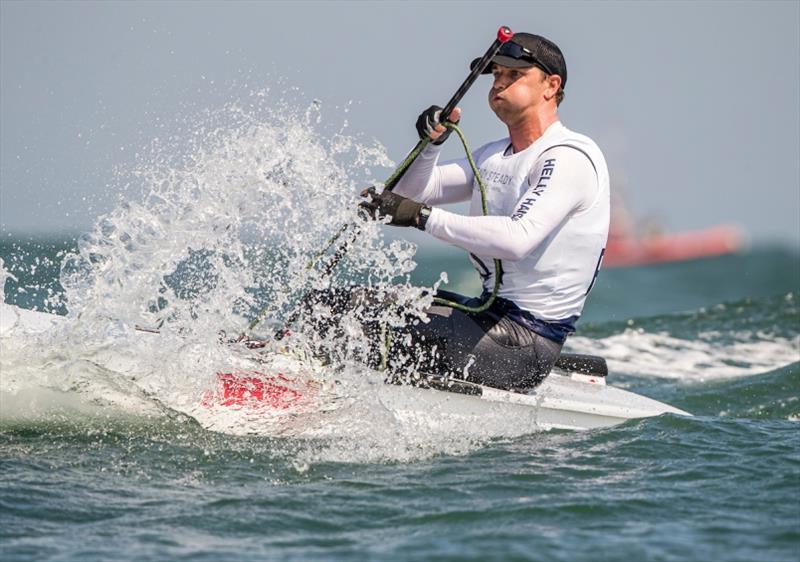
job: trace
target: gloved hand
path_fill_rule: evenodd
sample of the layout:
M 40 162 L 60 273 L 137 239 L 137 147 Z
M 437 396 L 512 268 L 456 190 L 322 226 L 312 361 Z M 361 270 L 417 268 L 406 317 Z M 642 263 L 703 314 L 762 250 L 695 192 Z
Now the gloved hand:
M 433 105 L 420 114 L 416 123 L 416 129 L 421 140 L 422 139 L 431 137 L 433 133 L 442 133 L 430 142 L 435 145 L 439 145 L 445 142 L 451 133 L 451 129 L 439 124 L 439 119 L 443 108 Z M 456 108 L 451 113 L 449 117 L 451 121 L 457 123 L 460 118 L 460 109 Z
M 364 210 L 368 216 L 374 219 L 379 219 L 388 216 L 392 218 L 389 224 L 396 226 L 407 227 L 412 226 L 417 227 L 419 214 L 424 205 L 386 190 L 378 194 L 373 186 L 362 192 L 363 196 L 371 198 L 368 200 L 359 204 L 360 209 Z

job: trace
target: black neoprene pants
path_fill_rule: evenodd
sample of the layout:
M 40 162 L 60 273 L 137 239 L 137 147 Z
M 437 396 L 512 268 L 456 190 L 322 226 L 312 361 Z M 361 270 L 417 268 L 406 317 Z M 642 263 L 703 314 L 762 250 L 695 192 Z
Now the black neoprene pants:
M 426 310 L 430 322 L 407 323 L 403 328 L 392 328 L 387 349 L 385 329 L 376 323 L 363 322 L 363 327 L 369 338 L 371 347 L 366 362 L 376 368 L 385 359 L 390 377 L 404 378 L 412 370 L 423 378 L 429 374 L 440 376 L 446 375 L 503 390 L 526 390 L 539 384 L 548 374 L 559 356 L 563 344 L 541 336 L 507 317 L 498 305 L 480 313 L 467 313 L 450 307 L 435 305 Z M 360 307 L 387 306 L 387 298 L 380 299 L 369 289 L 361 287 L 316 292 L 311 302 L 330 307 L 334 315 Z M 328 319 L 320 321 L 307 314 L 306 319 L 317 329 L 327 330 L 336 325 L 334 320 Z M 452 300 L 464 298 L 449 292 L 440 291 L 437 295 Z

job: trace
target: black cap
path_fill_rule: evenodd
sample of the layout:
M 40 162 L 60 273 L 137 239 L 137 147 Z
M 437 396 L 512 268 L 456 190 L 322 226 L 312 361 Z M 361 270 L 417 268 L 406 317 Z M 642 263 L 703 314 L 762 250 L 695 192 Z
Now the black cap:
M 514 34 L 512 39 L 503 45 L 490 62 L 512 68 L 528 68 L 536 66 L 548 73 L 560 76 L 562 80 L 561 84 L 562 90 L 565 86 L 567 79 L 567 71 L 565 59 L 561 51 L 555 43 L 541 36 L 522 32 Z M 482 74 L 490 74 L 493 66 L 489 63 Z M 475 66 L 480 59 L 472 60 L 471 69 Z

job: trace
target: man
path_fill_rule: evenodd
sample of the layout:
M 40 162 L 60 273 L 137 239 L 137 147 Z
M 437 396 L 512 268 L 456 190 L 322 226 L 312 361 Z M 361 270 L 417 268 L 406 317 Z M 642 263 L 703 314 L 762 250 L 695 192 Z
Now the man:
M 407 327 L 398 341 L 411 342 L 414 350 L 390 349 L 389 358 L 404 351 L 417 356 L 418 364 L 436 372 L 503 389 L 525 390 L 543 381 L 557 359 L 566 338 L 573 331 L 600 265 L 609 228 L 609 177 L 603 154 L 590 138 L 568 130 L 559 120 L 557 108 L 562 100 L 567 79 L 566 63 L 558 46 L 537 34 L 519 33 L 501 48 L 485 72 L 493 74 L 493 82 L 488 98 L 490 108 L 508 128 L 508 137 L 482 146 L 473 155 L 486 186 L 488 216 L 483 216 L 480 188 L 467 159 L 438 164 L 440 146 L 450 131 L 438 124 L 438 107 L 431 107 L 421 115 L 416 125 L 421 137 L 427 133 L 432 140 L 392 192 L 369 193 L 371 200 L 362 204 L 377 216 L 390 217 L 394 226 L 414 226 L 443 241 L 466 250 L 483 281 L 484 295 L 473 300 L 446 292 L 437 296 L 475 306 L 489 297 L 495 285 L 493 259 L 502 260 L 498 296 L 488 310 L 475 313 L 437 305 L 428 310 L 429 322 Z M 435 206 L 471 200 L 470 216 L 456 215 Z M 455 123 L 461 115 L 457 108 L 448 118 Z

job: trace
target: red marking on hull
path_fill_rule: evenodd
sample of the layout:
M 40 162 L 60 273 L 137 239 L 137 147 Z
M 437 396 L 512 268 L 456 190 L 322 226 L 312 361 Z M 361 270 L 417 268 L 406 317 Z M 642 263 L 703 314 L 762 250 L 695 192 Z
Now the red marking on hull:
M 217 387 L 215 391 L 206 393 L 203 398 L 202 405 L 208 408 L 222 406 L 233 408 L 269 408 L 281 410 L 286 410 L 297 406 L 315 396 L 319 390 L 319 384 L 314 382 L 291 379 L 280 373 L 274 375 L 256 371 L 246 371 L 234 373 L 217 373 Z

